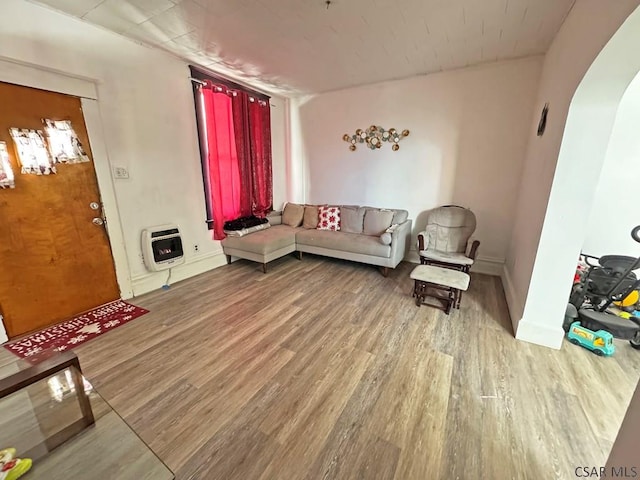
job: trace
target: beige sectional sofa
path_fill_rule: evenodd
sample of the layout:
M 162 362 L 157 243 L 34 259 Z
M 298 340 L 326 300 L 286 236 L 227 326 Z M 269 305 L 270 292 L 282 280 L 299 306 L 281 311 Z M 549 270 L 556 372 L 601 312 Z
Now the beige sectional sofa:
M 271 227 L 242 236 L 227 236 L 221 243 L 229 264 L 237 257 L 262 263 L 264 273 L 269 262 L 293 252 L 299 252 L 300 258 L 304 252 L 379 266 L 386 277 L 388 268 L 394 268 L 402 261 L 409 246 L 412 222 L 408 217 L 408 212 L 404 210 L 354 206 L 337 206 L 341 213 L 340 231 L 318 229 L 317 205 L 286 204 L 283 212 L 277 212 L 268 216 Z

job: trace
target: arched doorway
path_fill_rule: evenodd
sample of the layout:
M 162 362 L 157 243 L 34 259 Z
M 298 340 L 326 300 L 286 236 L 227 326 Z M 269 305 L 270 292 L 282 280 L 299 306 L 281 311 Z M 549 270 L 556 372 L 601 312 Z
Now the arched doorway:
M 577 259 L 582 247 L 588 223 L 589 216 L 607 151 L 618 108 L 628 86 L 640 70 L 640 58 L 637 54 L 637 47 L 640 43 L 640 9 L 636 9 L 627 19 L 605 46 L 590 67 L 576 90 L 570 105 L 534 263 L 522 318 L 517 325 L 516 338 L 556 348 L 561 346 L 564 333 L 561 327 Z

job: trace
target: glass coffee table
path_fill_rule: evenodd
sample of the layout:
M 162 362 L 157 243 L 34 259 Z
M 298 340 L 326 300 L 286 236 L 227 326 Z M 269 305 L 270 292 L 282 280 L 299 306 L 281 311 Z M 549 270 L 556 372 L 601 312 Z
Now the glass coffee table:
M 23 479 L 56 479 L 75 480 L 111 478 L 122 480 L 173 480 L 175 476 L 83 377 L 77 357 L 73 352 L 47 354 L 27 359 L 4 358 L 0 362 L 0 449 L 16 448 L 16 458 L 32 458 L 33 466 Z

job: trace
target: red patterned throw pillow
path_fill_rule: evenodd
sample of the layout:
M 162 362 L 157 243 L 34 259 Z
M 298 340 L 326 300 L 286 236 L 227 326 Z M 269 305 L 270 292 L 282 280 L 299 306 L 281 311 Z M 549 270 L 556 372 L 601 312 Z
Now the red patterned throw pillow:
M 319 219 L 317 227 L 318 230 L 323 230 L 340 231 L 340 208 L 332 206 L 321 206 L 318 208 L 319 214 Z

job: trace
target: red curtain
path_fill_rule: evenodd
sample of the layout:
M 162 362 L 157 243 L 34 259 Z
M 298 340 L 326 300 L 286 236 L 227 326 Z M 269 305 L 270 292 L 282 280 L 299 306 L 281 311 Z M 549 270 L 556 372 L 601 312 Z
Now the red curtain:
M 250 147 L 250 157 L 252 180 L 253 213 L 258 216 L 265 216 L 272 208 L 272 163 L 270 117 L 270 107 L 269 102 L 250 98 L 249 105 Z
M 240 92 L 236 91 L 232 99 L 235 140 L 238 155 L 239 167 L 241 178 L 241 191 L 240 208 L 242 216 L 247 216 L 253 214 L 253 201 L 252 197 L 253 189 L 253 179 L 251 163 L 250 147 L 250 136 L 249 117 L 246 113 L 248 110 L 249 96 L 244 92 Z
M 214 88 L 202 88 L 204 127 L 206 138 L 206 162 L 210 191 L 214 238 L 218 240 L 225 238 L 223 227 L 225 221 L 232 220 L 239 217 L 241 212 L 241 180 L 235 138 L 232 108 L 232 99 L 226 93 L 214 91 Z
M 206 158 L 205 166 L 210 198 L 210 205 L 215 240 L 225 239 L 223 227 L 226 221 L 253 214 L 259 216 L 265 216 L 272 208 L 272 166 L 270 116 L 270 106 L 268 100 L 262 100 L 251 96 L 246 92 L 236 90 L 230 91 L 226 88 L 208 83 L 201 89 L 202 95 Z

